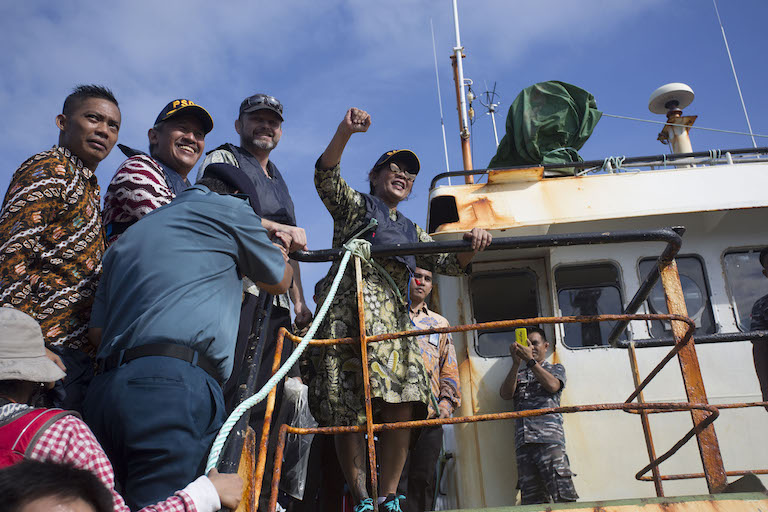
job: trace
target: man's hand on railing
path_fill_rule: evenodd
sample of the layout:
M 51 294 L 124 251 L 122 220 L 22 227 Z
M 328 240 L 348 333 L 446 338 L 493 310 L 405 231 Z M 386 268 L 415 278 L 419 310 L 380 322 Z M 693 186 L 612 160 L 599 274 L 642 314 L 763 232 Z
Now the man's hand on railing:
M 216 489 L 219 496 L 222 507 L 228 508 L 233 511 L 239 506 L 243 492 L 243 480 L 239 475 L 235 474 L 220 473 L 214 468 L 209 472 L 207 476 Z

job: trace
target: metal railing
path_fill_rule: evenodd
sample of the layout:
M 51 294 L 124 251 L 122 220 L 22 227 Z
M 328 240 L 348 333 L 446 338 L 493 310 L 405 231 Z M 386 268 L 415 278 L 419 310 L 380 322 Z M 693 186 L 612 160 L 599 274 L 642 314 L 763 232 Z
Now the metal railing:
M 621 166 L 646 167 L 650 169 L 685 164 L 699 165 L 724 161 L 724 163 L 748 163 L 756 161 L 767 161 L 763 159 L 753 159 L 743 158 L 734 160 L 733 156 L 763 155 L 768 154 L 768 147 L 728 149 L 718 149 L 702 152 L 671 154 L 665 154 L 635 157 L 629 157 L 621 159 Z M 534 164 L 494 169 L 476 169 L 472 170 L 444 172 L 436 175 L 430 183 L 430 192 L 440 180 L 453 177 L 476 176 L 486 175 L 490 172 L 540 167 L 546 171 L 561 171 L 570 170 L 574 173 L 583 173 L 600 170 L 606 165 L 606 160 L 591 160 L 591 161 L 550 164 Z
M 707 401 L 693 337 L 696 325 L 688 316 L 674 258 L 681 247 L 683 228 L 664 229 L 501 238 L 494 240 L 488 250 L 515 249 L 657 241 L 667 243 L 657 261 L 658 271 L 648 275 L 623 314 L 615 315 L 529 318 L 409 331 L 371 336 L 365 334 L 361 263 L 359 258 L 355 258 L 360 336 L 325 340 L 313 340 L 309 344 L 360 344 L 362 361 L 367 361 L 367 344 L 407 336 L 510 328 L 543 324 L 583 323 L 612 321 L 617 323 L 612 333 L 614 341 L 632 320 L 665 320 L 671 322 L 674 339 L 673 347 L 644 379 L 640 381 L 634 343 L 628 344 L 635 389 L 623 403 L 587 404 L 544 409 L 391 423 L 374 423 L 373 419 L 367 363 L 362 365 L 367 423 L 361 426 L 297 428 L 284 424 L 280 426 L 273 470 L 269 510 L 275 510 L 282 467 L 282 458 L 287 434 L 321 434 L 330 435 L 355 432 L 367 432 L 367 440 L 372 492 L 377 493 L 376 452 L 374 442 L 374 433 L 386 430 L 520 418 L 555 413 L 565 414 L 621 410 L 640 415 L 650 463 L 637 473 L 636 479 L 654 482 L 657 496 L 664 496 L 662 481 L 689 478 L 705 478 L 711 494 L 725 489 L 728 476 L 745 474 L 746 471 L 725 471 L 717 438 L 712 424 L 719 414 L 719 409 L 766 406 L 767 402 L 711 406 Z M 648 416 L 652 414 L 687 411 L 691 412 L 693 427 L 669 450 L 660 456 L 655 453 Z M 679 403 L 644 403 L 643 390 L 665 365 L 675 358 L 679 360 L 687 401 Z M 694 437 L 696 437 L 704 473 L 661 475 L 658 466 Z M 424 254 L 468 251 L 468 242 L 452 241 L 372 247 L 372 255 L 382 257 L 407 254 Z M 255 477 L 256 502 L 259 496 L 266 462 L 266 450 L 276 393 L 275 389 L 269 394 Z M 635 314 L 657 280 L 662 280 L 669 314 Z M 291 255 L 300 261 L 326 261 L 341 258 L 342 248 L 320 251 L 303 251 Z M 280 365 L 280 356 L 285 337 L 296 344 L 302 340 L 283 329 L 279 333 L 273 366 L 273 374 Z M 752 470 L 753 474 L 768 474 L 768 470 Z

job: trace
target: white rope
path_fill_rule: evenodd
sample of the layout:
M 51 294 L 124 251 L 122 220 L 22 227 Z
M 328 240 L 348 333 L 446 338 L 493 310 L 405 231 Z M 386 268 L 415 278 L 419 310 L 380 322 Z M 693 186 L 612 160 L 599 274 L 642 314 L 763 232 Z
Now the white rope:
M 687 128 L 716 132 L 755 137 L 768 138 L 768 135 L 757 134 L 720 129 L 708 128 L 694 125 Z M 672 126 L 680 126 L 679 124 L 638 118 L 603 113 L 602 115 L 608 117 L 637 121 L 642 122 Z
M 343 246 L 346 250 L 342 259 L 327 296 L 306 334 L 291 355 L 280 368 L 258 392 L 245 400 L 238 405 L 223 424 L 212 445 L 206 465 L 205 474 L 217 466 L 221 452 L 228 437 L 237 422 L 247 410 L 264 400 L 272 389 L 282 380 L 297 361 L 312 339 L 326 315 L 335 296 L 349 260 L 352 255 L 367 255 L 370 259 L 370 242 L 354 239 Z

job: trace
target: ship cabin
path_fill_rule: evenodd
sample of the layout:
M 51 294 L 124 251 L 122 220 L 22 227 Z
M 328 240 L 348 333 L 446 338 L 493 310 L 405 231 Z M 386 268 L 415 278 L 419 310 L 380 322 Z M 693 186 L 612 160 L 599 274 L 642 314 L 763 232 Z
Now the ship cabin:
M 495 237 L 554 236 L 582 233 L 608 234 L 619 231 L 684 227 L 683 243 L 675 258 L 689 317 L 695 322 L 695 349 L 708 401 L 713 405 L 758 402 L 762 400 L 752 356 L 752 339 L 761 338 L 749 328 L 752 304 L 768 292 L 768 280 L 762 273 L 757 254 L 768 244 L 768 148 L 756 150 L 728 150 L 582 163 L 567 176 L 552 166 L 444 173 L 434 179 L 429 196 L 428 227 L 436 241 L 456 240 L 475 225 L 486 229 Z M 467 278 L 436 276 L 432 306 L 454 325 L 523 318 L 623 313 L 649 273 L 653 271 L 666 244 L 656 241 L 636 241 L 624 243 L 573 245 L 487 251 L 477 257 Z M 623 411 L 564 414 L 567 449 L 581 501 L 652 497 L 658 495 L 654 482 L 637 480 L 636 473 L 649 464 L 648 437 L 658 456 L 672 447 L 692 427 L 691 412 L 648 414 L 648 433 L 644 432 L 640 415 Z M 549 360 L 565 365 L 568 380 L 562 395 L 562 406 L 622 402 L 674 346 L 672 326 L 666 321 L 634 320 L 624 329 L 616 329 L 616 322 L 542 325 L 550 342 Z M 441 509 L 468 509 L 513 505 L 517 498 L 513 419 L 446 426 L 446 460 L 440 481 Z M 499 388 L 512 364 L 508 346 L 515 340 L 514 329 L 453 333 L 460 368 L 463 402 L 456 416 L 510 412 L 513 403 L 500 399 Z M 713 424 L 729 482 L 747 471 L 767 473 L 768 447 L 762 436 L 768 429 L 768 411 L 754 407 L 724 408 Z M 700 495 L 709 492 L 695 437 L 659 466 L 660 475 L 690 475 L 662 481 L 665 496 Z M 687 402 L 680 364 L 673 358 L 643 391 L 644 402 Z M 667 314 L 664 290 L 658 280 L 636 312 L 650 314 Z M 478 182 L 465 184 L 464 176 L 472 174 Z M 637 375 L 633 375 L 632 355 L 636 360 Z

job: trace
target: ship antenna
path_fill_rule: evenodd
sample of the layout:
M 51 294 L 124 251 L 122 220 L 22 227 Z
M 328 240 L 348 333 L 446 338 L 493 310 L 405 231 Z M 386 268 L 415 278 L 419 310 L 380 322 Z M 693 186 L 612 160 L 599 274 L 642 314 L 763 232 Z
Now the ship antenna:
M 495 99 L 498 97 L 500 101 L 500 96 L 496 92 L 496 82 L 494 82 L 493 90 L 491 91 L 486 90 L 484 93 L 486 100 L 479 100 L 482 105 L 488 110 L 487 114 L 491 115 L 494 136 L 497 149 L 499 145 L 499 140 L 495 118 L 495 114 L 498 106 L 500 106 L 500 102 Z
M 460 125 L 460 133 L 464 170 L 472 170 L 473 168 L 470 146 L 470 135 L 467 108 L 467 98 L 464 88 L 466 84 L 464 77 L 462 61 L 464 56 L 460 38 L 458 13 L 457 0 L 453 0 L 452 5 L 456 44 L 453 49 L 454 54 L 451 57 L 454 70 L 454 79 L 456 88 Z M 468 174 L 465 178 L 465 183 L 469 184 L 474 183 L 474 177 Z
M 713 2 L 717 17 L 721 30 L 721 32 L 727 52 L 740 99 L 753 145 L 754 149 L 758 147 L 756 143 L 747 111 L 733 61 L 729 47 L 726 35 L 719 13 L 716 0 L 713 0 Z
M 446 169 L 446 172 L 450 172 L 449 159 L 448 160 L 447 141 L 445 128 L 440 86 L 436 53 L 435 38 L 432 18 L 430 18 L 430 25 L 432 38 L 433 52 L 437 90 L 440 116 L 440 120 L 444 149 L 444 153 Z M 448 176 L 448 185 L 451 186 L 451 180 Z

